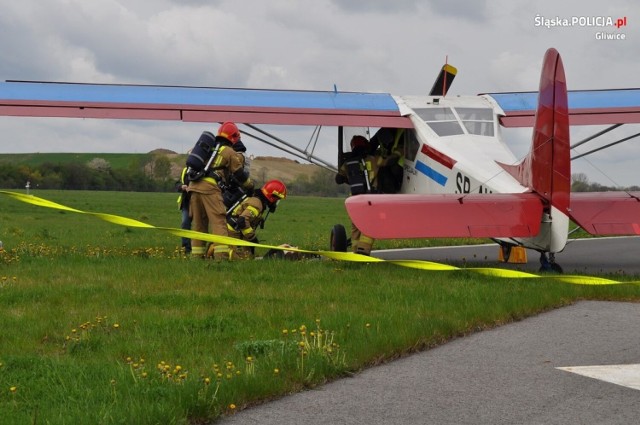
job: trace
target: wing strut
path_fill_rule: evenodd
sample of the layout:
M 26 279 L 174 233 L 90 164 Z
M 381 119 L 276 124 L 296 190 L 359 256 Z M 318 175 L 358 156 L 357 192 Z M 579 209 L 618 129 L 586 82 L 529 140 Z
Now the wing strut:
M 271 134 L 251 124 L 243 123 L 246 126 L 278 142 L 283 146 L 270 142 L 259 136 L 247 132 L 243 132 L 253 138 L 278 149 L 304 160 L 335 172 L 337 172 L 336 166 L 319 158 L 310 155 L 305 151 Z
M 313 158 L 313 154 L 317 145 L 317 144 L 322 126 L 316 126 L 310 137 L 309 141 L 306 146 L 304 152 L 309 158 Z M 310 146 L 312 146 L 310 151 L 309 148 Z
M 635 133 L 637 134 L 632 135 L 606 145 L 592 150 L 582 154 L 572 157 L 571 160 L 574 160 L 585 156 L 618 144 L 640 136 L 640 133 Z
M 578 142 L 569 148 L 573 149 L 604 134 L 615 129 L 616 128 L 621 126 L 623 124 L 615 124 L 589 137 Z

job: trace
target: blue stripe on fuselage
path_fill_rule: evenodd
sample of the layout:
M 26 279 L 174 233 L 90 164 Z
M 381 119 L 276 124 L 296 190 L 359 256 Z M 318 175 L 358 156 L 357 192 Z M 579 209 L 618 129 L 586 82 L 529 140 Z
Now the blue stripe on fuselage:
M 438 172 L 421 161 L 417 161 L 415 166 L 416 170 L 422 173 L 433 180 L 441 186 L 445 186 L 448 179 L 446 176 Z

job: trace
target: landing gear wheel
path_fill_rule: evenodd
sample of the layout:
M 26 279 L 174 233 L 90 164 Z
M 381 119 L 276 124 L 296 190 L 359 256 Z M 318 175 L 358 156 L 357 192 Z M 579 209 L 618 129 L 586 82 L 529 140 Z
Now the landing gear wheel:
M 332 229 L 330 239 L 330 250 L 340 252 L 346 252 L 347 250 L 348 244 L 345 227 L 337 223 Z
M 563 270 L 560 265 L 554 262 L 555 263 L 551 263 L 551 270 L 556 273 L 561 274 L 563 273 Z
M 541 266 L 539 270 L 541 272 L 552 272 L 562 274 L 563 270 L 560 265 L 555 262 L 555 253 L 549 253 L 549 258 L 545 252 L 541 252 L 540 260 Z

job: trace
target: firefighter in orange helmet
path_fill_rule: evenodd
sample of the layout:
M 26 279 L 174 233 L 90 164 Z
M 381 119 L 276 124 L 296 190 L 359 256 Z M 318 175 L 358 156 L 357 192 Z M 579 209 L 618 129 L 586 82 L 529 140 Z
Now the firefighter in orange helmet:
M 269 213 L 275 211 L 279 201 L 285 199 L 287 195 L 287 190 L 285 184 L 279 180 L 270 180 L 263 185 L 260 189 L 256 189 L 252 195 L 238 201 L 235 205 L 231 206 L 227 215 L 227 223 L 229 236 L 248 241 L 258 243 L 256 232 L 257 228 L 262 226 Z M 255 250 L 250 247 L 237 246 L 232 248 L 232 259 L 241 259 L 252 258 Z
M 225 188 L 233 182 L 248 190 L 253 189 L 253 184 L 244 168 L 242 160 L 234 150 L 233 145 L 240 141 L 241 135 L 237 125 L 231 122 L 225 122 L 219 128 L 215 139 L 219 146 L 206 174 L 199 179 L 190 181 L 187 189 L 190 194 L 190 209 L 193 219 L 193 230 L 205 233 L 210 233 L 221 236 L 227 236 L 226 210 L 222 193 Z M 229 246 L 224 244 L 213 244 L 214 260 L 229 260 L 231 253 Z M 192 257 L 205 257 L 206 247 L 205 241 L 193 239 L 192 244 Z
M 378 162 L 371 151 L 371 144 L 364 136 L 358 135 L 354 135 L 350 142 L 351 152 L 345 153 L 343 162 L 335 178 L 336 184 L 342 184 L 347 183 L 350 187 L 351 195 L 357 195 L 367 193 L 377 193 L 376 187 L 378 168 Z M 369 256 L 375 239 L 362 234 L 352 221 L 351 226 L 351 243 L 353 252 Z

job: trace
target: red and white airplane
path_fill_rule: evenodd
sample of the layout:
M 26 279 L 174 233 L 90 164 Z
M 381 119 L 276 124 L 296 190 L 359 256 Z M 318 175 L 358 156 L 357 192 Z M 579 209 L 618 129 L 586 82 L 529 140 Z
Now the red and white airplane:
M 377 93 L 265 90 L 162 86 L 85 84 L 8 81 L 0 84 L 0 115 L 19 116 L 171 120 L 208 123 L 234 121 L 256 129 L 255 124 L 326 126 L 337 127 L 339 152 L 346 136 L 364 128 L 386 129 L 402 134 L 403 170 L 401 189 L 395 194 L 367 194 L 349 197 L 345 204 L 352 221 L 366 234 L 377 239 L 456 237 L 492 238 L 502 246 L 506 255 L 512 247 L 524 247 L 541 252 L 541 269 L 562 271 L 554 256 L 566 246 L 571 220 L 593 235 L 640 235 L 640 192 L 570 193 L 571 181 L 569 126 L 640 123 L 640 89 L 568 91 L 561 57 L 555 49 L 549 49 L 544 56 L 539 92 L 482 94 L 475 96 L 445 96 L 456 69 L 446 65 L 429 96 L 395 96 Z M 501 127 L 533 127 L 532 146 L 526 158 L 518 160 L 501 138 Z

